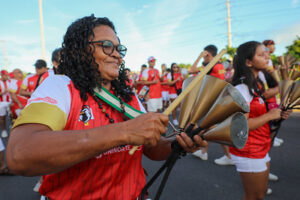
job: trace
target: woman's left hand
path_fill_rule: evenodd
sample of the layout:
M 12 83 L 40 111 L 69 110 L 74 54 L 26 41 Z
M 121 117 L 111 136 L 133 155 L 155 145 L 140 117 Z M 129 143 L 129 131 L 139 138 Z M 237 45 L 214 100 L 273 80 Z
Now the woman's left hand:
M 198 150 L 202 147 L 206 147 L 207 145 L 207 141 L 200 139 L 202 138 L 198 135 L 196 135 L 193 137 L 194 141 L 185 133 L 183 132 L 178 135 L 176 135 L 176 138 L 178 142 L 181 146 L 186 152 L 192 153 Z

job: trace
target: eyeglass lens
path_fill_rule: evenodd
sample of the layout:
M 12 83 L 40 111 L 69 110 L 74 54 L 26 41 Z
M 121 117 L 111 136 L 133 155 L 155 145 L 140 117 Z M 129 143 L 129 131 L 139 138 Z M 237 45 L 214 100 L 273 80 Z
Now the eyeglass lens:
M 113 53 L 115 46 L 118 53 L 119 53 L 121 57 L 123 57 L 127 54 L 126 53 L 127 50 L 125 46 L 121 45 L 114 46 L 112 42 L 110 41 L 103 41 L 102 46 L 103 48 L 103 52 L 108 55 L 111 55 Z

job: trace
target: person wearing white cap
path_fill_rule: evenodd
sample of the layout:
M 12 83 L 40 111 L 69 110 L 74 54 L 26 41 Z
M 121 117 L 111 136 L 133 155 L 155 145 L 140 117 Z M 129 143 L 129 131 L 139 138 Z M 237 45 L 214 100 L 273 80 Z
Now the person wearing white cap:
M 159 71 L 156 69 L 154 69 L 155 64 L 156 60 L 153 56 L 150 56 L 148 59 L 149 68 L 143 71 L 142 78 L 143 84 L 149 86 L 149 94 L 150 98 L 147 102 L 147 108 L 149 112 L 159 112 L 160 109 L 162 109 L 162 100 L 161 87 Z

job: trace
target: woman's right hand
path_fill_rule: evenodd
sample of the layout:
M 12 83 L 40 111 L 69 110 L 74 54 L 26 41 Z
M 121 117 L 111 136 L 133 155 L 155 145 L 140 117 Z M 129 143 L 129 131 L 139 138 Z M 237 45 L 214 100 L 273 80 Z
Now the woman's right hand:
M 126 121 L 123 125 L 125 127 L 122 127 L 127 139 L 128 143 L 128 144 L 135 145 L 155 146 L 159 141 L 161 138 L 161 134 L 167 133 L 166 132 L 168 124 L 168 116 L 163 114 L 157 113 L 147 113 L 141 115 L 134 119 Z
M 269 119 L 271 119 L 268 121 L 275 120 L 281 119 L 281 114 L 282 110 L 278 108 L 273 109 L 269 110 L 267 114 L 269 115 Z

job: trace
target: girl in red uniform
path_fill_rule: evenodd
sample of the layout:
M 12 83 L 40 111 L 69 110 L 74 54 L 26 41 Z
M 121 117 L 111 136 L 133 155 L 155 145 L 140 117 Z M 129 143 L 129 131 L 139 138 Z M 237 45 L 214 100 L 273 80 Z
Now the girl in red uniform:
M 171 73 L 168 74 L 167 77 L 170 88 L 169 89 L 169 93 L 170 101 L 173 102 L 177 97 L 180 93 L 182 89 L 183 78 L 180 72 L 179 73 L 179 68 L 177 64 L 176 63 L 172 63 L 171 66 Z M 174 109 L 173 113 L 172 111 L 173 124 L 177 126 L 179 124 L 176 118 L 176 109 Z
M 230 147 L 231 156 L 241 177 L 245 193 L 244 194 L 244 200 L 254 200 L 263 199 L 268 187 L 268 177 L 270 165 L 270 158 L 268 154 L 271 144 L 269 121 L 276 120 L 282 118 L 286 119 L 290 112 L 283 112 L 277 108 L 268 111 L 263 95 L 264 91 L 264 87 L 258 76 L 259 72 L 267 67 L 268 60 L 266 58 L 264 52 L 264 46 L 258 42 L 252 41 L 243 44 L 238 47 L 236 56 L 235 56 L 233 65 L 235 72 L 233 78 L 232 83 L 242 94 L 250 106 L 250 113 L 245 114 L 248 119 L 249 133 L 247 143 L 243 149 L 237 149 L 233 147 Z

